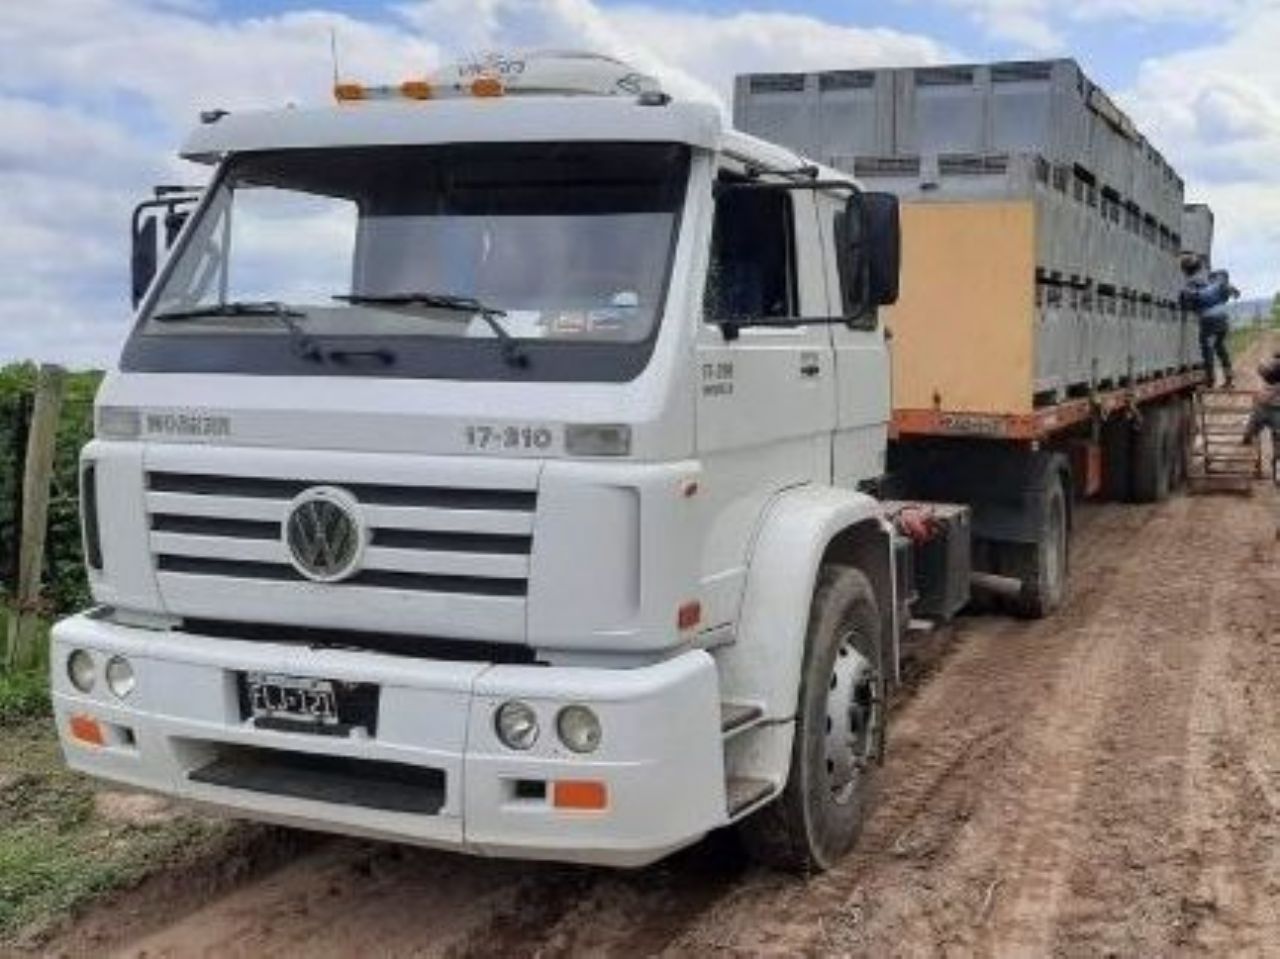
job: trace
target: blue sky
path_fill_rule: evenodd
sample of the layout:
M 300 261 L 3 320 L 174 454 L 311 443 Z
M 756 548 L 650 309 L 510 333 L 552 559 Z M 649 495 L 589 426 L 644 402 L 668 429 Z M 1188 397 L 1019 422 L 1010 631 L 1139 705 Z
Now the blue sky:
M 400 0 L 388 4 L 354 0 L 0 0 L 0 361 L 31 356 L 87 365 L 110 363 L 128 324 L 126 220 L 133 204 L 153 183 L 193 178 L 173 152 L 200 109 L 215 105 L 237 108 L 326 100 L 329 82 L 328 34 L 338 32 L 345 72 L 373 82 L 396 80 L 479 50 L 555 45 L 599 49 L 631 60 L 662 77 L 677 94 L 727 100 L 733 74 L 754 70 L 809 69 L 1040 56 L 1073 56 L 1119 100 L 1188 180 L 1189 198 L 1210 202 L 1219 213 L 1219 256 L 1250 295 L 1269 295 L 1280 287 L 1280 56 L 1280 0 L 701 0 Z

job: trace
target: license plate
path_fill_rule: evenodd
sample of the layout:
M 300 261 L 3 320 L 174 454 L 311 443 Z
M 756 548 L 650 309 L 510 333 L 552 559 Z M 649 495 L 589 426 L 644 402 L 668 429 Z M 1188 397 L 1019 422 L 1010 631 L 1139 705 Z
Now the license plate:
M 321 726 L 337 725 L 339 720 L 333 682 L 328 680 L 263 673 L 245 673 L 245 680 L 248 703 L 251 715 L 256 719 L 286 720 L 296 723 L 305 723 Z

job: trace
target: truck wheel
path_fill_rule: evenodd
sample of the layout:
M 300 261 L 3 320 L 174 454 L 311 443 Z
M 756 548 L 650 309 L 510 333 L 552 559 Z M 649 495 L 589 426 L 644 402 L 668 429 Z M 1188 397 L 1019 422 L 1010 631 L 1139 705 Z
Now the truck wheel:
M 1030 619 L 1040 619 L 1051 615 L 1061 604 L 1065 594 L 1069 552 L 1066 494 L 1059 474 L 1055 474 L 1044 494 L 1042 525 L 1038 541 L 1033 544 L 1006 544 L 1004 548 L 1011 574 L 1023 581 L 1022 593 L 1013 602 L 1013 614 Z
M 776 868 L 803 873 L 829 869 L 854 845 L 873 794 L 875 776 L 883 744 L 885 690 L 879 652 L 881 624 L 875 593 L 864 573 L 847 567 L 825 566 L 821 569 L 811 608 L 788 781 L 777 800 L 741 824 L 745 845 L 756 859 Z
M 1171 462 L 1176 444 L 1171 418 L 1163 406 L 1152 406 L 1145 411 L 1142 427 L 1137 433 L 1133 451 L 1132 472 L 1132 501 L 1139 503 L 1153 503 L 1162 501 L 1168 497 L 1170 490 Z
M 1131 497 L 1131 467 L 1133 430 L 1127 417 L 1119 416 L 1106 420 L 1102 434 L 1103 458 L 1103 494 L 1106 500 L 1113 502 L 1128 502 Z
M 1189 401 L 1185 399 L 1177 399 L 1170 408 L 1175 440 L 1173 480 L 1171 490 L 1180 491 L 1187 485 L 1191 447 L 1194 426 L 1192 409 Z

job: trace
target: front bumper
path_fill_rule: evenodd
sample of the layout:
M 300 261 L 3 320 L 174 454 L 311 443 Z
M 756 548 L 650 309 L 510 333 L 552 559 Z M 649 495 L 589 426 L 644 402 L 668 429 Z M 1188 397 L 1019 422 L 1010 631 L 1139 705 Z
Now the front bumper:
M 420 660 L 373 653 L 205 637 L 177 631 L 153 631 L 116 625 L 89 613 L 62 621 L 52 631 L 53 706 L 68 765 L 92 775 L 216 806 L 250 818 L 489 855 L 633 866 L 649 863 L 727 822 L 717 674 L 711 656 L 695 649 L 646 668 L 612 669 L 498 665 Z M 388 810 L 359 789 L 339 802 L 199 781 L 191 776 L 225 754 L 272 749 L 324 764 L 327 757 L 395 764 L 443 773 L 443 797 L 433 814 Z M 237 675 L 247 670 L 379 685 L 380 695 L 376 733 L 336 736 L 263 729 L 242 716 Z M 557 740 L 555 713 L 570 702 L 589 705 L 600 718 L 604 735 L 599 750 L 587 756 L 573 754 Z M 517 753 L 501 745 L 494 732 L 494 711 L 505 700 L 521 699 L 537 711 L 542 732 L 532 750 Z M 552 801 L 554 782 L 602 782 L 608 799 L 603 810 L 560 810 Z M 114 697 L 100 677 L 104 664 L 113 655 L 127 656 L 135 671 L 137 686 L 125 701 Z M 70 686 L 66 659 L 74 648 L 92 653 L 100 678 L 87 695 Z M 105 730 L 103 745 L 89 745 L 71 734 L 72 717 L 90 717 Z M 548 783 L 544 796 L 528 786 Z

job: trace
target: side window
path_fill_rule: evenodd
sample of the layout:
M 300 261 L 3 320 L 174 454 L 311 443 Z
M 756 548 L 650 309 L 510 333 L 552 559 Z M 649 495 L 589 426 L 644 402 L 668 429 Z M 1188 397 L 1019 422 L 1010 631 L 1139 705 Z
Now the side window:
M 709 321 L 754 318 L 788 318 L 797 316 L 792 201 L 787 190 L 727 190 L 717 199 L 706 290 L 704 294 L 704 315 Z

